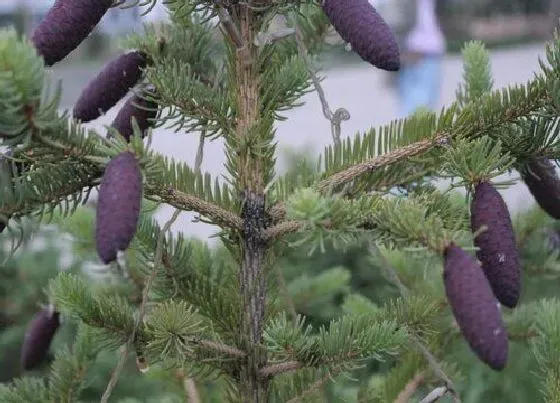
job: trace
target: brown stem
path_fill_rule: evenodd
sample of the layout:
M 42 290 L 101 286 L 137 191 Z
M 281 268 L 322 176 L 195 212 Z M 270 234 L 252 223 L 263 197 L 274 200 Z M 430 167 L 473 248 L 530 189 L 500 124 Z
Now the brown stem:
M 260 373 L 261 377 L 265 378 L 274 376 L 275 375 L 288 372 L 294 371 L 298 369 L 302 368 L 302 364 L 297 361 L 286 361 L 288 362 L 283 362 L 269 365 L 261 370 Z
M 146 185 L 146 198 L 153 200 L 156 199 L 152 196 L 157 196 L 158 201 L 164 202 L 170 205 L 185 211 L 194 211 L 208 218 L 217 224 L 229 228 L 239 230 L 243 227 L 243 222 L 238 216 L 231 212 L 222 208 L 217 205 L 197 197 L 179 191 L 171 187 L 164 189 L 160 187 Z
M 317 190 L 323 193 L 327 192 L 331 189 L 335 188 L 356 178 L 370 171 L 396 163 L 427 152 L 435 146 L 447 143 L 448 139 L 448 134 L 438 134 L 434 139 L 425 139 L 397 149 L 388 153 L 352 166 L 344 170 L 339 172 L 320 182 L 317 186 Z
M 199 403 L 201 402 L 196 385 L 196 384 L 193 379 L 189 377 L 185 377 L 183 380 L 183 386 L 188 399 L 188 403 Z

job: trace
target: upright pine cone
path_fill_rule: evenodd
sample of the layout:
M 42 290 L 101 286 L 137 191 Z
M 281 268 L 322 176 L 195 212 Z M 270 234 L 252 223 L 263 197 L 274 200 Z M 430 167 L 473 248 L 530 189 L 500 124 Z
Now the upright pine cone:
M 503 305 L 512 308 L 517 305 L 521 290 L 521 265 L 513 227 L 508 209 L 502 197 L 492 184 L 487 182 L 481 182 L 475 187 L 473 199 L 471 205 L 471 228 L 473 232 L 477 231 L 484 225 L 488 228 L 476 237 L 475 244 L 478 248 L 477 257 L 482 262 L 482 267 L 496 297 Z
M 62 60 L 82 43 L 97 25 L 108 10 L 112 6 L 113 0 L 56 0 L 52 8 L 49 10 L 44 19 L 37 27 L 32 35 L 32 41 L 38 52 L 44 59 L 46 65 L 50 66 Z
M 106 168 L 100 185 L 96 217 L 96 243 L 98 254 L 105 264 L 117 259 L 117 251 L 123 251 L 127 249 L 136 232 L 138 223 L 142 197 L 142 175 L 134 153 L 126 151 L 112 159 Z
M 358 55 L 364 60 L 381 69 L 389 71 L 397 71 L 400 67 L 400 51 L 394 33 L 368 0 L 323 0 L 323 9 L 335 29 L 346 42 L 350 43 Z
M 60 325 L 59 313 L 46 308 L 36 314 L 28 326 L 21 351 L 21 365 L 24 370 L 30 370 L 38 366 L 44 360 L 47 355 L 50 345 L 55 334 Z
M 454 316 L 465 339 L 477 356 L 491 368 L 495 370 L 502 370 L 506 365 L 508 358 L 508 336 L 502 320 L 501 312 L 487 280 L 478 263 L 462 249 L 451 243 L 446 249 L 444 255 L 445 264 L 443 276 L 446 294 Z
M 522 178 L 538 204 L 548 215 L 555 219 L 560 219 L 560 180 L 556 172 L 555 165 L 549 160 L 545 158 L 539 158 L 530 162 L 521 173 Z
M 121 55 L 109 62 L 103 69 L 87 86 L 82 92 L 74 108 L 73 113 L 74 118 L 86 122 L 96 119 L 111 108 L 124 97 L 131 88 L 140 80 L 143 68 L 146 66 L 147 61 L 144 53 L 137 51 L 133 51 Z
M 143 98 L 137 95 L 135 95 L 128 99 L 121 109 L 112 123 L 112 127 L 116 129 L 128 142 L 133 135 L 132 117 L 134 117 L 143 136 L 144 136 L 146 131 L 151 127 L 156 116 L 158 104 L 157 103 Z

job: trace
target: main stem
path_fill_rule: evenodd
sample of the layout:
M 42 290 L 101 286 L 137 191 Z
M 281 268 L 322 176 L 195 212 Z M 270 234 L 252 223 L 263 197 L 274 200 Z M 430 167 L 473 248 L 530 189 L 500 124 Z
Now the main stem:
M 266 295 L 266 284 L 265 267 L 268 247 L 261 237 L 267 224 L 264 195 L 263 160 L 248 147 L 238 146 L 237 153 L 238 181 L 237 188 L 244 190 L 242 216 L 244 222 L 242 234 L 243 238 L 242 255 L 239 277 L 240 292 L 242 299 L 242 323 L 240 329 L 240 338 L 243 350 L 248 354 L 240 369 L 239 378 L 239 396 L 243 403 L 267 402 L 267 393 L 268 381 L 259 377 L 259 370 L 266 365 L 266 351 L 262 346 L 262 340 Z M 236 66 L 238 115 L 236 131 L 240 144 L 251 144 L 242 140 L 248 136 L 255 135 L 254 130 L 259 120 L 259 74 L 255 64 L 256 52 L 253 42 L 256 22 L 254 12 L 246 5 L 236 5 L 234 11 L 234 19 L 244 42 L 249 48 L 249 52 L 238 51 Z

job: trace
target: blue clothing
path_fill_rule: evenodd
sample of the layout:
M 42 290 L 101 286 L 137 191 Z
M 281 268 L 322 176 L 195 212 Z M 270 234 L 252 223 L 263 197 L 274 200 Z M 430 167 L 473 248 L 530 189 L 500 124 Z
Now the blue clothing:
M 399 109 L 400 117 L 406 117 L 413 113 L 420 107 L 424 107 L 432 110 L 436 110 L 439 101 L 442 70 L 443 55 L 423 55 L 420 60 L 410 64 L 402 65 L 398 75 L 398 81 Z

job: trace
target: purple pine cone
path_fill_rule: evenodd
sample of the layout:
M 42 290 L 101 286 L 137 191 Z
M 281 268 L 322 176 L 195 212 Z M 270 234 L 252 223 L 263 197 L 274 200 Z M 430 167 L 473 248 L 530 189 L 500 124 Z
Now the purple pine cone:
M 110 109 L 125 96 L 128 92 L 141 78 L 143 69 L 146 65 L 147 61 L 144 53 L 136 51 L 132 51 L 121 55 L 109 62 L 103 69 L 87 86 L 82 92 L 74 108 L 73 113 L 74 118 L 84 122 L 88 122 L 97 118 Z
M 445 263 L 443 276 L 446 294 L 454 316 L 465 339 L 474 353 L 493 370 L 502 370 L 507 363 L 509 349 L 507 332 L 504 326 L 500 310 L 487 280 L 477 261 L 459 247 L 451 243 L 446 249 L 444 255 Z
M 323 9 L 335 29 L 344 41 L 348 42 L 362 59 L 381 69 L 389 71 L 397 71 L 400 67 L 400 51 L 394 33 L 376 10 L 367 0 L 324 0 Z
M 36 314 L 28 326 L 25 336 L 21 352 L 21 365 L 24 370 L 30 370 L 38 366 L 45 358 L 47 354 L 53 338 L 60 325 L 60 316 L 58 312 L 52 312 L 46 308 Z
M 112 6 L 113 0 L 56 0 L 53 6 L 46 15 L 43 21 L 38 25 L 33 34 L 31 39 L 38 52 L 44 59 L 46 65 L 50 66 L 62 60 L 82 43 L 97 25 L 108 10 Z
M 147 100 L 137 95 L 135 95 L 128 99 L 117 115 L 112 124 L 112 127 L 116 129 L 128 142 L 133 135 L 132 117 L 134 117 L 144 137 L 146 131 L 152 126 L 153 121 L 156 117 L 158 104 L 152 101 Z
M 492 184 L 487 182 L 481 182 L 475 187 L 474 194 L 471 204 L 471 230 L 475 232 L 485 225 L 487 230 L 478 235 L 474 241 L 478 248 L 477 257 L 481 261 L 482 267 L 496 297 L 503 305 L 512 308 L 517 305 L 521 290 L 521 263 L 509 211 L 502 197 Z
M 120 154 L 111 160 L 106 168 L 100 185 L 96 217 L 96 244 L 99 257 L 106 264 L 117 259 L 117 252 L 126 250 L 136 233 L 141 205 L 142 195 L 142 174 L 134 154 L 128 151 Z
M 549 160 L 545 158 L 539 158 L 529 163 L 526 168 L 520 175 L 538 204 L 548 215 L 555 219 L 560 219 L 560 180 L 557 175 L 555 165 Z

